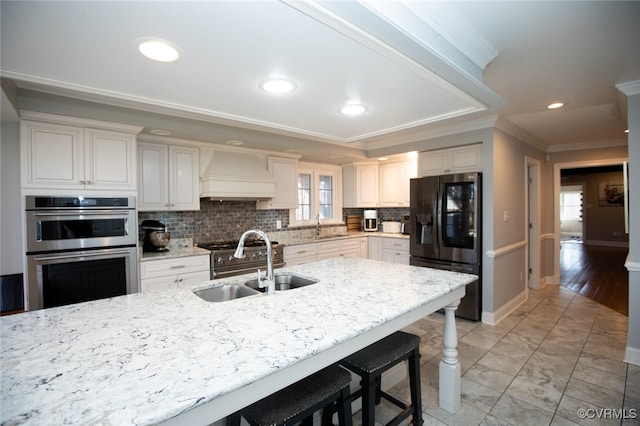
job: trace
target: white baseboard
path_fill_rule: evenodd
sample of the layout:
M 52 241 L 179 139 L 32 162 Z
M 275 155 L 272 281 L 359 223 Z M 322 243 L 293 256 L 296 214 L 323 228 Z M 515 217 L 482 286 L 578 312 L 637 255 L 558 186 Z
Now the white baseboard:
M 483 312 L 481 318 L 482 322 L 491 325 L 497 325 L 501 320 L 505 318 L 527 300 L 527 291 L 525 290 L 497 310 L 493 312 Z
M 640 349 L 627 346 L 626 348 L 624 362 L 635 365 L 640 366 Z

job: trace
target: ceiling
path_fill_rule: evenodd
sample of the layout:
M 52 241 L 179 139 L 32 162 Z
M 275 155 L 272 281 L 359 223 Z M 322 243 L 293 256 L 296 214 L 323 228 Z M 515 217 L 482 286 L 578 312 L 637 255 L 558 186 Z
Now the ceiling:
M 636 40 L 640 40 L 640 2 L 487 2 L 483 1 L 425 2 L 290 1 L 126 2 L 17 2 L 1 1 L 1 70 L 3 90 L 3 120 L 11 115 L 7 100 L 19 108 L 51 111 L 145 126 L 143 133 L 159 130 L 171 131 L 171 137 L 217 143 L 240 139 L 248 147 L 300 153 L 305 160 L 339 163 L 384 153 L 398 153 L 436 136 L 499 125 L 547 152 L 578 146 L 626 144 L 626 101 L 615 85 L 640 80 L 640 60 Z M 137 52 L 137 40 L 146 37 L 160 38 L 175 44 L 182 56 L 174 63 L 153 62 Z M 259 83 L 272 76 L 288 77 L 296 83 L 298 90 L 286 95 L 270 95 L 259 88 Z M 357 102 L 368 108 L 361 116 L 345 116 L 338 111 L 342 104 Z M 547 110 L 547 104 L 557 101 L 566 103 L 560 110 Z

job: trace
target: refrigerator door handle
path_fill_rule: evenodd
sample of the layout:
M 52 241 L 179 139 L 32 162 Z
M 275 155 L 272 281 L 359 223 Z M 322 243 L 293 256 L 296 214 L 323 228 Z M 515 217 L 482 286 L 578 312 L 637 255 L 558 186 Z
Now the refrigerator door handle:
M 443 185 L 440 183 L 438 187 L 437 196 L 435 206 L 435 223 L 434 248 L 438 259 L 441 255 L 441 247 L 443 247 L 443 233 L 442 210 L 443 212 L 445 194 Z

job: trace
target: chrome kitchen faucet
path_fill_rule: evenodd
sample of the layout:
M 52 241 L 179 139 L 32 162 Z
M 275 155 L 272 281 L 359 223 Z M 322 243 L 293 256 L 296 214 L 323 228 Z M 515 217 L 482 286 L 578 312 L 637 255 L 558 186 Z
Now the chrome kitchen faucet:
M 267 295 L 271 295 L 275 294 L 275 283 L 273 271 L 273 260 L 271 243 L 265 232 L 258 230 L 249 230 L 244 232 L 240 238 L 237 248 L 233 256 L 240 259 L 245 258 L 244 249 L 244 244 L 246 237 L 250 234 L 256 234 L 262 238 L 266 242 L 267 258 L 267 273 L 265 279 L 261 280 L 258 274 L 258 284 L 261 289 L 267 287 Z

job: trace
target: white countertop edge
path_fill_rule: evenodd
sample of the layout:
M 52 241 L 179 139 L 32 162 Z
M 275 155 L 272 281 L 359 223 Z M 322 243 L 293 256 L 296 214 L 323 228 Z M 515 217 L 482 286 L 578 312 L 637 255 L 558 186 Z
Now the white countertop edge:
M 226 394 L 212 401 L 160 423 L 164 426 L 180 426 L 185 424 L 196 425 L 208 425 L 227 416 L 248 405 L 308 376 L 321 369 L 331 365 L 365 347 L 401 329 L 462 298 L 466 292 L 463 286 L 398 317 L 382 324 L 342 343 L 336 345 L 329 349 L 256 381 L 242 388 Z

